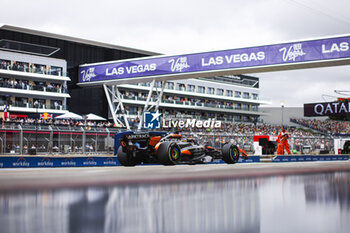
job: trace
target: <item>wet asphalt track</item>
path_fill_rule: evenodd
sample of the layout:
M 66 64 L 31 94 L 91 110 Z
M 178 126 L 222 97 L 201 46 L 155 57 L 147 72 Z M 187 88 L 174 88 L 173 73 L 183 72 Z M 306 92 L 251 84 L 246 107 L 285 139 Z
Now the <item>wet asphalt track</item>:
M 350 161 L 345 161 L 317 162 L 235 164 L 188 165 L 168 166 L 109 167 L 13 169 L 0 169 L 0 233 L 44 233 L 48 232 L 85 233 L 105 232 L 136 233 L 222 233 L 226 232 L 289 233 L 301 232 L 334 233 L 348 233 L 350 228 Z
M 299 174 L 320 173 L 342 171 L 350 171 L 350 161 L 333 161 L 329 162 L 321 161 L 323 162 L 267 163 L 233 164 L 188 165 L 166 166 L 157 165 L 153 166 L 119 167 L 95 167 L 73 168 L 46 168 L 6 169 L 0 169 L 0 190 L 18 190 L 48 188 L 80 187 L 93 186 L 99 186 L 136 184 L 145 183 L 145 184 L 158 183 L 186 182 L 191 181 L 216 180 L 239 178 L 262 177 L 284 175 Z

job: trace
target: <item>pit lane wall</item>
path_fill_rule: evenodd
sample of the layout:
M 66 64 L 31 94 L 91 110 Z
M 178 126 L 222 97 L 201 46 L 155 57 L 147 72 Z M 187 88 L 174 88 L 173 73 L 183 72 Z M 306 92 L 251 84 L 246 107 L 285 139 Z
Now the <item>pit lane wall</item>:
M 0 158 L 0 168 L 37 168 L 70 167 L 85 167 L 108 166 L 121 166 L 117 158 L 118 157 L 104 157 L 98 156 L 100 157 L 42 157 L 24 156 L 20 157 L 16 156 L 4 156 Z M 349 155 L 302 155 L 300 156 L 278 156 L 271 161 L 274 162 L 300 162 L 323 161 L 330 161 L 349 160 Z M 246 160 L 240 159 L 238 163 L 255 163 L 260 162 L 260 156 L 251 156 Z M 217 160 L 212 162 L 208 162 L 207 164 L 218 164 L 225 162 L 221 160 Z
M 94 157 L 42 157 L 22 156 L 24 157 L 11 156 L 5 157 L 0 157 L 0 168 L 37 168 L 62 167 L 85 167 L 108 166 L 121 166 L 117 158 L 118 157 L 100 157 L 102 156 Z M 249 159 L 245 160 L 240 159 L 239 162 L 243 163 L 256 162 L 260 162 L 260 156 L 251 156 Z M 222 160 L 211 162 L 207 164 L 211 164 L 224 163 Z M 154 164 L 146 164 L 149 165 L 156 165 Z
M 32 168 L 65 167 L 80 167 L 101 166 L 120 166 L 119 160 L 115 157 L 38 157 L 26 156 L 20 157 L 10 156 L 8 157 L 0 157 L 0 168 Z
M 349 155 L 302 155 L 298 156 L 278 156 L 273 159 L 272 158 L 272 162 L 302 162 L 321 161 L 332 161 L 349 160 Z

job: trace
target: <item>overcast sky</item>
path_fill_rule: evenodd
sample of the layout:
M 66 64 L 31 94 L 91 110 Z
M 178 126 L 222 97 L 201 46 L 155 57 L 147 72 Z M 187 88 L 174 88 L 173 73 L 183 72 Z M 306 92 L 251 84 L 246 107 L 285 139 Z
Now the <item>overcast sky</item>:
M 38 0 L 34 1 L 22 0 L 14 1 L 2 1 L 1 6 L 0 23 L 23 27 L 92 40 L 167 54 L 177 54 L 239 48 L 243 47 L 276 43 L 350 33 L 350 0 L 217 0 L 213 1 L 205 0 L 179 0 L 175 1 L 163 0 L 143 0 L 123 1 L 119 0 L 79 1 L 71 0 L 49 1 Z M 334 90 L 350 90 L 350 66 L 340 66 L 336 67 L 253 74 L 260 78 L 261 99 L 272 101 L 272 106 L 279 106 L 282 100 L 286 107 L 301 106 L 305 103 L 323 101 L 322 94 L 335 96 Z M 334 100 L 331 96 L 325 100 Z

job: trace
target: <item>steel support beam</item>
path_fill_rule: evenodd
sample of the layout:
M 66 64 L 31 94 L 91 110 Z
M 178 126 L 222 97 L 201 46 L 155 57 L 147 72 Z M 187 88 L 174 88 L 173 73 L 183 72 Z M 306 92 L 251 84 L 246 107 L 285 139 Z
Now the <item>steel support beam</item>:
M 143 111 L 141 115 L 141 119 L 138 128 L 139 130 L 143 128 L 142 127 L 144 122 L 144 112 L 147 112 L 152 110 L 153 107 L 155 109 L 152 111 L 158 112 L 159 110 L 159 105 L 162 99 L 163 94 L 165 87 L 166 81 L 162 81 L 161 84 L 161 89 L 159 92 L 158 88 L 155 88 L 155 84 L 156 82 L 154 79 L 151 83 L 150 88 L 145 105 Z M 157 96 L 154 102 L 150 103 L 151 101 L 150 102 L 153 92 L 154 91 L 155 91 L 157 95 Z
M 118 87 L 115 85 L 111 86 L 107 86 L 105 83 L 103 86 L 108 103 L 109 107 L 114 123 L 115 124 L 120 124 L 130 130 L 130 128 L 123 103 L 122 95 L 119 91 Z M 117 113 L 120 109 L 121 110 L 123 118 L 124 118 L 124 123 L 120 120 L 118 119 L 117 114 Z

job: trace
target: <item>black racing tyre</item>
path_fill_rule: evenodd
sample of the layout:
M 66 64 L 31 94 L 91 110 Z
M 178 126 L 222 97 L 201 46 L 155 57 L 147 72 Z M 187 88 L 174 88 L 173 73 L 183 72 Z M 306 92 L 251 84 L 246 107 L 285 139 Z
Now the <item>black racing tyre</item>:
M 341 154 L 349 154 L 350 152 L 350 141 L 346 141 L 343 147 L 343 150 L 341 150 Z
M 233 164 L 237 162 L 238 162 L 240 154 L 238 147 L 236 145 L 229 143 L 227 144 L 225 144 L 222 149 L 222 158 L 225 162 L 229 164 Z
M 174 142 L 170 142 L 168 141 L 160 144 L 160 145 L 157 152 L 157 157 L 160 163 L 164 165 L 173 165 L 177 164 L 180 159 L 181 154 L 181 150 L 179 146 Z
M 126 166 L 133 166 L 137 165 L 137 162 L 133 160 L 131 156 L 124 152 L 123 151 L 121 145 L 118 149 L 117 156 L 118 154 L 118 159 L 121 165 Z
M 274 154 L 275 150 L 275 146 L 272 142 L 268 142 L 267 145 L 268 150 L 267 148 L 267 154 L 272 155 Z

